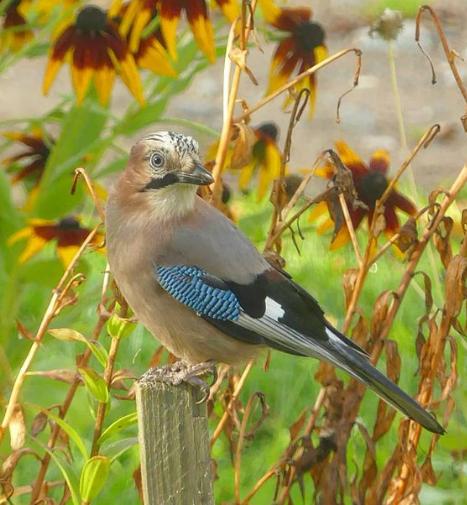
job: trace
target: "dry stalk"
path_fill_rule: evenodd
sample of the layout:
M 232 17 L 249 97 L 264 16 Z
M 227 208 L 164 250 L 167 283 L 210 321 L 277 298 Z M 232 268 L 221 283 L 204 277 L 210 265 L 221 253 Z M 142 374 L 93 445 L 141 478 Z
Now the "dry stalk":
M 237 61 L 234 71 L 227 102 L 227 109 L 224 113 L 223 122 L 220 138 L 213 171 L 213 176 L 215 180 L 212 186 L 212 202 L 217 205 L 220 201 L 222 185 L 221 175 L 224 165 L 228 147 L 232 125 L 233 114 L 238 93 L 241 76 L 243 70 L 241 65 Z M 240 21 L 240 50 L 246 57 L 247 45 L 249 37 L 253 27 L 253 16 L 256 5 L 256 1 L 249 2 L 242 0 L 242 11 L 240 20 L 235 20 L 231 28 L 231 34 L 235 31 L 238 22 Z M 226 50 L 226 65 L 230 65 L 229 59 L 233 46 L 233 35 L 229 35 L 230 46 L 228 43 Z M 224 106 L 226 101 L 225 97 L 228 86 L 224 81 Z M 224 72 L 224 79 L 231 73 L 226 70 Z M 246 7 L 249 3 L 250 8 Z
M 90 179 L 85 169 L 80 167 L 75 169 L 74 174 L 71 190 L 71 194 L 74 194 L 79 179 L 81 176 L 84 180 L 88 191 L 89 192 L 95 207 L 103 224 L 105 221 L 105 214 L 101 204 L 95 192 L 94 188 Z
M 210 443 L 212 447 L 222 432 L 230 414 L 230 410 L 234 404 L 237 399 L 254 364 L 254 360 L 250 360 L 245 367 L 233 393 L 228 405 L 213 434 Z
M 362 265 L 362 257 L 355 231 L 351 218 L 346 200 L 344 195 L 341 191 L 339 194 L 339 200 L 345 220 L 346 224 L 351 240 L 357 260 L 360 269 Z
M 419 40 L 420 40 L 420 30 L 422 13 L 423 14 L 426 10 L 431 16 L 440 40 L 448 63 L 456 83 L 462 95 L 467 107 L 467 90 L 463 82 L 456 65 L 455 60 L 458 56 L 456 52 L 452 49 L 450 47 L 440 21 L 438 16 L 431 6 L 427 5 L 421 5 L 416 18 L 416 25 L 415 40 L 425 56 L 427 56 L 431 66 L 433 77 L 432 81 L 434 85 L 436 81 L 433 66 L 429 57 L 421 47 Z M 465 130 L 467 131 L 467 111 L 461 119 Z
M 282 155 L 279 178 L 275 182 L 271 195 L 271 200 L 273 203 L 273 209 L 268 236 L 265 247 L 265 251 L 271 250 L 275 242 L 270 242 L 271 237 L 274 235 L 277 228 L 282 219 L 282 215 L 283 209 L 287 202 L 284 196 L 284 190 L 283 183 L 285 175 L 286 165 L 290 158 L 290 154 L 292 143 L 292 138 L 293 130 L 300 119 L 308 101 L 310 93 L 307 88 L 301 90 L 295 99 L 289 121 L 286 138 Z M 295 201 L 300 197 L 294 193 Z M 303 192 L 306 186 L 303 186 Z
M 71 287 L 68 281 L 70 275 L 86 248 L 90 243 L 96 234 L 100 225 L 99 224 L 89 233 L 70 263 L 53 291 L 52 296 L 34 338 L 34 341 L 19 371 L 14 383 L 0 429 L 0 442 L 3 438 L 4 434 L 8 427 L 16 405 L 27 373 L 41 344 L 49 325 L 61 308 L 60 303 L 67 303 L 62 299 L 66 293 L 65 288 L 69 289 Z
M 320 69 L 325 67 L 349 53 L 354 53 L 357 59 L 355 75 L 354 76 L 354 88 L 358 83 L 361 66 L 361 50 L 357 48 L 349 48 L 338 52 L 306 70 L 290 81 L 259 101 L 252 107 L 248 109 L 242 114 L 233 120 L 236 123 L 248 119 L 252 114 L 286 91 L 292 88 L 303 79 L 313 74 Z

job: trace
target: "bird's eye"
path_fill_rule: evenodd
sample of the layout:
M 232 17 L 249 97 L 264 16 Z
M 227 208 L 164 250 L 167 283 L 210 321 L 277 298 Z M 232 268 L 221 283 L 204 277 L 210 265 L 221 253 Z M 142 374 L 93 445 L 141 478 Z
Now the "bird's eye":
M 150 158 L 150 164 L 155 168 L 159 168 L 163 166 L 165 161 L 164 157 L 159 153 L 153 153 Z

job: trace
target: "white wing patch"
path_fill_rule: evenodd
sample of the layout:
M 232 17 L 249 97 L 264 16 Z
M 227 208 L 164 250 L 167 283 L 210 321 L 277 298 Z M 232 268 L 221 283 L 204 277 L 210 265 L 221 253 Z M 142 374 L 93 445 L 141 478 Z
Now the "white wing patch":
M 268 297 L 266 297 L 265 302 L 266 306 L 265 315 L 278 322 L 279 318 L 283 317 L 285 313 L 284 309 L 282 307 L 279 303 L 272 299 Z

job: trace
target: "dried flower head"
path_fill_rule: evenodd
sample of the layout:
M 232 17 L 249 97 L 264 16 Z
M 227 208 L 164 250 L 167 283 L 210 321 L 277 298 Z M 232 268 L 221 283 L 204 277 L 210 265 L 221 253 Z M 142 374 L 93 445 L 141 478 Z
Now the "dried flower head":
M 393 10 L 389 8 L 385 8 L 385 9 L 379 18 L 375 21 L 370 30 L 370 35 L 376 34 L 385 40 L 396 40 L 403 27 L 403 20 L 402 13 L 397 10 Z

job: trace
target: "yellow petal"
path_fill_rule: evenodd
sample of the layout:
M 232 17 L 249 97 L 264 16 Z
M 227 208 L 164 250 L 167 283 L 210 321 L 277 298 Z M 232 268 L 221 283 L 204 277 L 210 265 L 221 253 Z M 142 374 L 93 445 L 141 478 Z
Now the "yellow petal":
M 328 51 L 326 47 L 321 45 L 315 47 L 314 50 L 315 64 L 319 63 L 324 60 L 328 57 Z
M 49 58 L 45 72 L 44 77 L 42 89 L 44 95 L 47 95 L 54 80 L 59 70 L 63 63 L 63 61 L 61 60 Z
M 322 224 L 318 226 L 317 230 L 316 230 L 319 235 L 323 235 L 334 227 L 334 222 L 329 218 L 327 218 Z
M 216 59 L 215 43 L 214 38 L 213 29 L 211 23 L 209 19 L 204 18 L 204 16 L 200 16 L 195 19 L 191 20 L 190 23 L 194 37 L 198 45 L 207 57 L 210 62 L 214 63 Z
M 145 27 L 148 23 L 151 18 L 151 13 L 148 9 L 144 9 L 136 16 L 132 29 L 130 37 L 129 45 L 131 52 L 136 52 L 139 46 L 142 32 Z
M 362 164 L 361 160 L 357 153 L 350 148 L 344 140 L 340 140 L 335 142 L 336 149 L 342 161 L 345 165 Z
M 160 42 L 154 39 L 149 47 L 145 50 L 143 55 L 138 58 L 137 62 L 140 67 L 150 70 L 157 74 L 172 77 L 176 77 L 177 73 L 169 61 L 169 56 L 167 52 Z
M 144 105 L 145 101 L 144 99 L 142 85 L 138 71 L 133 57 L 129 52 L 126 56 L 124 60 L 118 60 L 113 53 L 109 50 L 109 54 L 115 67 L 120 73 L 122 80 L 141 105 Z
M 47 240 L 37 236 L 32 235 L 29 240 L 25 248 L 19 258 L 19 263 L 24 263 L 32 257 L 42 250 L 47 243 Z
M 160 23 L 162 33 L 167 46 L 167 49 L 172 59 L 175 60 L 177 59 L 176 41 L 176 34 L 179 17 L 167 18 L 161 16 L 161 25 Z
M 281 13 L 281 9 L 276 5 L 273 0 L 259 0 L 259 4 L 262 10 L 265 20 L 269 23 L 273 23 L 277 20 Z
M 349 242 L 350 241 L 350 237 L 348 229 L 346 225 L 343 225 L 337 234 L 337 235 L 330 245 L 330 250 L 335 250 L 343 246 Z
M 25 238 L 30 238 L 33 234 L 33 230 L 31 226 L 29 226 L 19 230 L 13 234 L 8 238 L 7 245 L 11 245 Z
M 308 216 L 308 220 L 311 222 L 314 221 L 324 214 L 328 212 L 327 204 L 323 201 L 324 202 L 320 202 L 313 206 Z
M 75 91 L 77 99 L 77 103 L 80 104 L 83 100 L 86 95 L 94 70 L 93 68 L 85 66 L 82 68 L 77 67 L 76 65 L 72 64 L 71 67 L 71 75 L 72 79 L 73 87 Z
M 258 191 L 257 195 L 258 201 L 262 200 L 274 180 L 279 177 L 281 165 L 281 155 L 276 145 L 272 143 L 266 143 L 264 162 L 260 165 L 259 170 Z
M 240 9 L 238 5 L 236 0 L 225 0 L 221 2 L 217 2 L 219 5 L 225 17 L 231 22 L 233 22 L 240 14 Z
M 78 251 L 80 247 L 78 246 L 68 246 L 64 247 L 60 246 L 61 247 L 57 247 L 57 253 L 61 261 L 65 268 L 69 265 L 74 257 Z
M 253 175 L 255 166 L 255 162 L 253 161 L 241 169 L 239 178 L 238 182 L 239 184 L 239 188 L 241 191 L 245 191 L 248 189 L 251 179 Z
M 114 81 L 115 75 L 115 71 L 112 67 L 104 66 L 95 71 L 94 78 L 95 85 L 98 95 L 100 103 L 107 106 L 109 100 Z

